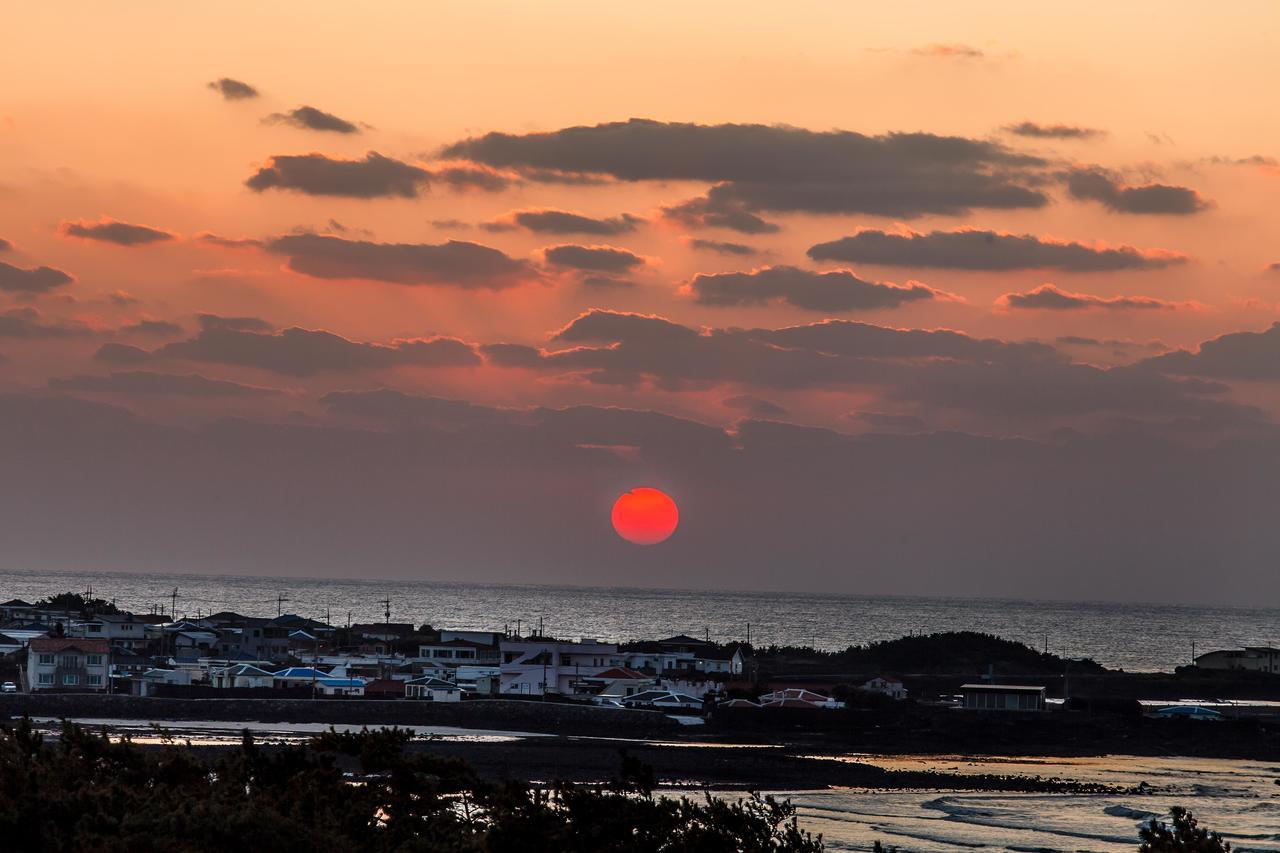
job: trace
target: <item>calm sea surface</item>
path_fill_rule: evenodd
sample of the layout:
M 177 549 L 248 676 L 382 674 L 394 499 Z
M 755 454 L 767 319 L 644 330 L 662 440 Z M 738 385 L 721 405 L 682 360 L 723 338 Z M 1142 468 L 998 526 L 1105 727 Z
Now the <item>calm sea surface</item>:
M 391 620 L 446 628 L 527 629 L 541 619 L 546 632 L 560 637 L 624 640 L 684 633 L 725 641 L 749 638 L 756 644 L 790 643 L 833 649 L 920 632 L 976 630 L 1016 640 L 1071 657 L 1091 657 L 1105 665 L 1135 671 L 1169 670 L 1190 660 L 1193 642 L 1197 650 L 1244 645 L 1280 644 L 1280 608 L 873 596 L 430 582 L 112 573 L 65 573 L 1 571 L 0 601 L 15 597 L 32 600 L 61 591 L 93 589 L 93 593 L 137 612 L 170 605 L 176 587 L 178 614 L 198 615 L 230 609 L 248 615 L 274 616 L 278 609 L 336 623 L 383 621 L 385 599 L 391 600 Z

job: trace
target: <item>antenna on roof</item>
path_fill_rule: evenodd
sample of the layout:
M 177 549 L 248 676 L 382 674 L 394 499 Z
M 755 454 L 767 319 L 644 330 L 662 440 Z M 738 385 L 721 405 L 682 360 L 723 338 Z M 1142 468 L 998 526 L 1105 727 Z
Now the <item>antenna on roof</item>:
M 282 605 L 290 600 L 281 593 L 277 597 L 277 601 L 278 617 L 282 615 Z
M 385 622 L 389 625 L 391 613 L 391 600 L 388 598 L 376 602 L 384 605 L 384 614 Z

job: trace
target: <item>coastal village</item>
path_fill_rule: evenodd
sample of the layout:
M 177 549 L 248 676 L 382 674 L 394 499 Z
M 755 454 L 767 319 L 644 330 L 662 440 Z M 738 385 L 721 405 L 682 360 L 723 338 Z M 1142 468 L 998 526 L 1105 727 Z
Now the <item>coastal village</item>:
M 725 696 L 727 686 L 745 674 L 751 648 L 743 644 L 719 644 L 685 635 L 621 644 L 585 638 L 569 640 L 512 631 L 438 630 L 390 621 L 339 626 L 292 614 L 262 617 L 225 612 L 196 617 L 130 613 L 109 607 L 49 607 L 16 599 L 0 604 L 0 649 L 15 675 L 3 685 L 7 692 L 96 692 L 145 696 L 217 697 L 276 696 L 283 698 L 353 697 L 455 702 L 468 698 L 561 698 L 603 705 L 698 713 Z M 782 690 L 753 702 L 762 707 L 836 707 L 832 698 L 806 690 Z M 867 688 L 898 697 L 905 695 L 900 682 L 881 678 Z
M 227 612 L 178 617 L 170 613 L 132 613 L 90 596 L 66 593 L 35 603 L 13 599 L 0 604 L 0 690 L 9 693 L 92 693 L 180 698 L 347 698 L 456 702 L 472 699 L 550 700 L 620 708 L 658 710 L 674 715 L 697 716 L 716 709 L 839 709 L 849 702 L 899 702 L 910 696 L 903 677 L 879 671 L 833 692 L 812 679 L 773 680 L 759 671 L 755 650 L 746 643 L 718 643 L 685 634 L 621 643 L 547 636 L 541 631 L 439 629 L 391 621 L 389 604 L 384 622 L 339 626 L 282 611 L 272 618 Z M 1052 706 L 1044 683 L 1015 684 L 989 674 L 946 694 L 929 696 L 930 703 L 977 711 L 1043 712 Z M 1197 669 L 1280 674 L 1280 648 L 1250 647 L 1206 652 L 1196 659 Z

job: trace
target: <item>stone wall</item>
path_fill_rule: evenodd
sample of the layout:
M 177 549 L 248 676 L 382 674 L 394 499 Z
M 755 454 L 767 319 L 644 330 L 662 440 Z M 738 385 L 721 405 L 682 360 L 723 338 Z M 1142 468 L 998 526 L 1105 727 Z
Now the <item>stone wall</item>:
M 120 719 L 162 722 L 196 721 L 332 723 L 350 725 L 402 725 L 437 726 L 574 735 L 629 737 L 669 736 L 680 728 L 678 723 L 658 712 L 514 700 L 478 700 L 450 703 L 409 700 L 242 698 L 189 699 L 76 693 L 38 693 L 30 694 L 0 694 L 0 715 L 85 719 Z

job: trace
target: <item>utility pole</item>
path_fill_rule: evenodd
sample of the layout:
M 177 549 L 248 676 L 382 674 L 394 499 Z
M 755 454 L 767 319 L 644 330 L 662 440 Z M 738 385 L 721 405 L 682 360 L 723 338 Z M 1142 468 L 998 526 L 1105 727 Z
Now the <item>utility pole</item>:
M 746 643 L 749 647 L 751 644 L 751 626 L 749 621 L 746 626 Z
M 172 617 L 176 620 L 176 600 L 179 596 L 179 592 L 178 587 L 175 586 L 172 591 L 171 595 L 172 607 Z
M 281 593 L 277 597 L 277 608 L 278 610 L 277 615 L 279 618 L 282 614 L 282 605 L 290 600 Z

